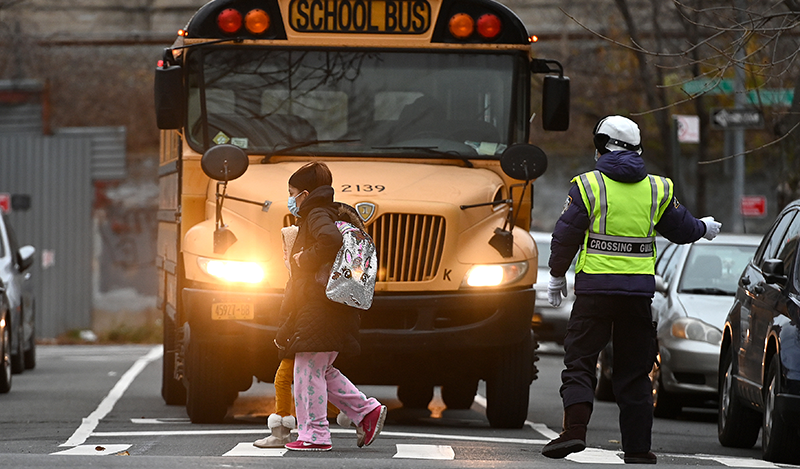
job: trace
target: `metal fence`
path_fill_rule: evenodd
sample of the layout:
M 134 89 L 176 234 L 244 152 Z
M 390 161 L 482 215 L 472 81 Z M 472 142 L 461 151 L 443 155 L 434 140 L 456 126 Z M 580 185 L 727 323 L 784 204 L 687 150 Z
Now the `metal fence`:
M 93 238 L 92 202 L 93 198 L 92 169 L 93 141 L 91 137 L 81 136 L 0 135 L 0 192 L 30 195 L 29 210 L 12 210 L 9 217 L 16 231 L 21 245 L 32 244 L 36 249 L 36 260 L 31 270 L 36 301 L 37 337 L 55 337 L 69 330 L 89 328 L 92 320 Z

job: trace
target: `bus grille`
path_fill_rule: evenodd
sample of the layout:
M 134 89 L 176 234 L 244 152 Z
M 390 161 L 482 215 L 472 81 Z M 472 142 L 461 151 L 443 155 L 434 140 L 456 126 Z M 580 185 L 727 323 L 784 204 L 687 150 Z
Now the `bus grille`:
M 379 268 L 377 282 L 415 282 L 432 280 L 436 277 L 441 260 L 445 236 L 445 220 L 442 216 L 388 213 L 382 215 L 365 228 L 376 245 Z M 284 218 L 284 226 L 289 226 L 296 223 L 295 218 L 288 213 Z
M 377 282 L 412 282 L 427 281 L 436 277 L 441 260 L 445 237 L 445 219 L 441 216 L 387 213 L 382 215 L 365 228 L 376 244 L 379 268 Z

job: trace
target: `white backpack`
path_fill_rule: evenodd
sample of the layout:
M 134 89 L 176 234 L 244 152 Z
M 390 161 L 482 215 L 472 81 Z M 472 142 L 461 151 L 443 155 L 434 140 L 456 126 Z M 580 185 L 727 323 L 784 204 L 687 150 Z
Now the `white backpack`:
M 333 301 L 357 308 L 366 310 L 370 308 L 372 304 L 378 268 L 378 263 L 376 249 L 371 237 L 363 230 L 347 222 L 341 221 L 335 221 L 336 225 L 343 237 L 343 243 L 334 262 L 327 282 L 326 291 L 327 297 Z

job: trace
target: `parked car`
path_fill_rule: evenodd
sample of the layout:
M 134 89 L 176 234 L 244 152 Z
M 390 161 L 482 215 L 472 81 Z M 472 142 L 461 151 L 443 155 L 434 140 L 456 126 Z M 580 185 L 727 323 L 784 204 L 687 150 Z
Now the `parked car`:
M 35 368 L 35 316 L 29 268 L 33 263 L 35 248 L 29 245 L 19 246 L 16 235 L 6 215 L 0 216 L 0 316 L 0 335 L 2 355 L 2 364 L 0 364 L 0 394 L 11 390 L 11 373 L 21 373 L 26 369 Z
M 563 345 L 567 324 L 575 297 L 574 288 L 575 258 L 566 274 L 568 294 L 559 307 L 554 307 L 549 304 L 547 291 L 550 275 L 548 264 L 550 253 L 550 246 L 552 234 L 548 232 L 531 232 L 538 249 L 538 273 L 537 280 L 534 286 L 536 293 L 535 307 L 532 319 L 532 327 L 540 341 L 551 341 Z
M 800 199 L 784 208 L 760 244 L 753 259 L 747 264 L 739 279 L 734 302 L 725 320 L 719 354 L 719 388 L 718 439 L 723 446 L 747 448 L 753 447 L 761 431 L 762 456 L 767 461 L 800 464 L 800 385 L 800 275 L 797 252 L 800 235 Z
M 685 406 L 700 405 L 717 399 L 717 380 L 720 342 L 725 318 L 733 302 L 739 277 L 758 246 L 762 236 L 721 234 L 711 241 L 702 238 L 695 243 L 683 245 L 670 244 L 665 248 L 656 265 L 656 290 L 652 305 L 653 320 L 657 322 L 657 335 L 660 365 L 653 370 L 654 415 L 658 417 L 675 418 Z

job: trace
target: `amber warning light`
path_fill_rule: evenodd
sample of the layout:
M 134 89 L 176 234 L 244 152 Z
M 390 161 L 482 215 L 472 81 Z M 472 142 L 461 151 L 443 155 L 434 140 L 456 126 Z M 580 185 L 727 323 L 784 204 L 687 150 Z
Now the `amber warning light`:
M 217 24 L 220 30 L 226 34 L 234 34 L 240 31 L 244 27 L 249 33 L 258 35 L 262 34 L 268 30 L 271 22 L 270 17 L 264 10 L 256 8 L 249 11 L 243 16 L 241 12 L 233 8 L 228 8 L 219 13 L 217 17 Z
M 482 37 L 486 39 L 494 39 L 502 32 L 502 23 L 498 16 L 489 13 L 481 15 L 476 21 L 472 16 L 466 13 L 456 13 L 450 18 L 449 25 L 449 30 L 452 36 L 458 39 L 467 39 L 476 31 Z

